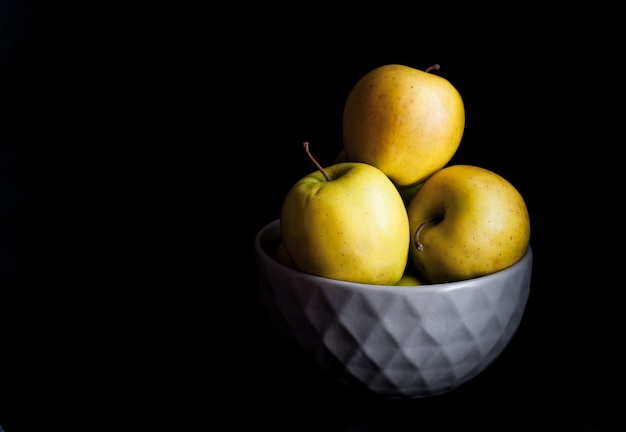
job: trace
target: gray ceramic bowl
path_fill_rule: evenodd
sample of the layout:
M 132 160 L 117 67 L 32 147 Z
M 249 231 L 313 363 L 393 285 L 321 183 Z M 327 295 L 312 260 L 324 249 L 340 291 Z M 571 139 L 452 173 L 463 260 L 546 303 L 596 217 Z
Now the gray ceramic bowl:
M 522 259 L 513 266 L 494 274 L 466 281 L 416 286 L 377 286 L 339 281 L 299 272 L 273 259 L 273 253 L 280 240 L 280 220 L 275 220 L 260 230 L 256 237 L 255 248 L 261 293 L 277 331 L 294 340 L 322 367 L 348 385 L 359 386 L 386 398 L 417 398 L 431 396 L 453 390 L 485 370 L 503 351 L 515 333 L 521 321 L 529 294 L 532 264 L 532 251 L 530 247 Z

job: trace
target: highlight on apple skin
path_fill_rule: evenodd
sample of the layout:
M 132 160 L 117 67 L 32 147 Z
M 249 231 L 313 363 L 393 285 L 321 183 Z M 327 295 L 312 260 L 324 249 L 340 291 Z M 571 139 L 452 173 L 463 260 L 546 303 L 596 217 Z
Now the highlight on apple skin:
M 384 173 L 374 166 L 358 162 L 347 162 L 334 164 L 325 168 L 321 167 L 308 151 L 308 143 L 304 143 L 305 149 L 318 169 L 303 177 L 292 186 L 284 198 L 281 210 L 281 238 L 287 253 L 296 267 L 305 272 L 339 280 L 371 284 L 393 285 L 400 280 L 407 265 L 410 238 L 408 217 L 405 205 L 396 187 Z

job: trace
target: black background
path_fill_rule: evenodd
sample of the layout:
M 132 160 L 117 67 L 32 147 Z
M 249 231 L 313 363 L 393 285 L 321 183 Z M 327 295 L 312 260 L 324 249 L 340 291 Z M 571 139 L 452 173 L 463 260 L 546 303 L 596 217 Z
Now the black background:
M 513 430 L 605 431 L 617 429 L 621 392 L 621 263 L 620 141 L 613 132 L 619 124 L 619 75 L 621 66 L 608 11 L 489 10 L 384 4 L 375 10 L 326 8 L 304 4 L 295 10 L 268 6 L 194 7 L 116 2 L 31 1 L 5 0 L 0 15 L 1 196 L 0 423 L 7 432 L 35 430 L 194 430 L 243 428 L 298 431 Z M 418 401 L 384 401 L 341 387 L 294 348 L 275 336 L 258 296 L 253 249 L 255 233 L 278 216 L 281 200 L 292 183 L 314 169 L 300 145 L 307 139 L 320 162 L 330 164 L 341 147 L 341 110 L 351 86 L 370 69 L 386 63 L 401 63 L 423 69 L 435 63 L 464 97 L 467 129 L 453 162 L 477 164 L 502 174 L 524 194 L 531 215 L 534 264 L 531 293 L 522 324 L 508 348 L 488 370 L 452 393 Z M 601 30 L 589 34 L 592 22 Z

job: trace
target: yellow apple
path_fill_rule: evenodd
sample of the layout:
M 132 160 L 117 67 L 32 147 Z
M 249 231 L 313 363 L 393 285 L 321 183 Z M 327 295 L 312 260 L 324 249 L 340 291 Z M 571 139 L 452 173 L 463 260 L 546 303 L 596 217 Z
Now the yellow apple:
M 465 109 L 460 93 L 448 80 L 431 72 L 430 68 L 424 71 L 401 64 L 388 64 L 373 69 L 360 79 L 351 90 L 344 105 L 342 125 L 345 152 L 348 160 L 374 165 L 381 170 L 399 187 L 415 186 L 448 163 L 457 150 L 465 128 Z
M 528 209 L 520 192 L 507 180 L 491 170 L 471 165 L 452 165 L 439 170 L 426 180 L 416 193 L 407 208 L 411 230 L 410 261 L 423 280 L 432 283 L 449 282 L 469 279 L 493 273 L 513 265 L 523 256 L 529 246 L 530 236 L 530 221 Z
M 396 187 L 384 173 L 372 165 L 356 162 L 343 162 L 323 168 L 317 164 L 318 170 L 306 175 L 294 184 L 287 193 L 282 203 L 280 223 L 282 240 L 288 254 L 297 268 L 305 272 L 333 279 L 370 284 L 393 285 L 401 279 L 407 263 L 410 238 L 408 217 L 405 206 Z
M 407 206 L 410 201 L 417 190 L 421 185 L 421 183 L 413 186 L 405 187 L 396 186 L 406 206 Z M 346 155 L 345 148 L 342 147 L 336 156 L 335 163 L 348 162 Z

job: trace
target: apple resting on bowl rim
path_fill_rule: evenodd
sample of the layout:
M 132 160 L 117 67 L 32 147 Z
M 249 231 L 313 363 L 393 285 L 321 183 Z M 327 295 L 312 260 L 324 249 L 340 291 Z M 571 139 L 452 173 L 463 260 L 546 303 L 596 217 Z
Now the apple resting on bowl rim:
M 275 220 L 260 230 L 255 239 L 255 251 L 261 294 L 276 331 L 294 341 L 324 369 L 345 384 L 388 398 L 420 398 L 451 391 L 484 371 L 506 348 L 519 327 L 529 295 L 533 255 L 530 245 L 520 261 L 510 267 L 493 274 L 459 282 L 410 286 L 369 285 L 335 280 L 308 274 L 283 265 L 274 258 L 274 252 L 280 241 L 280 220 Z

